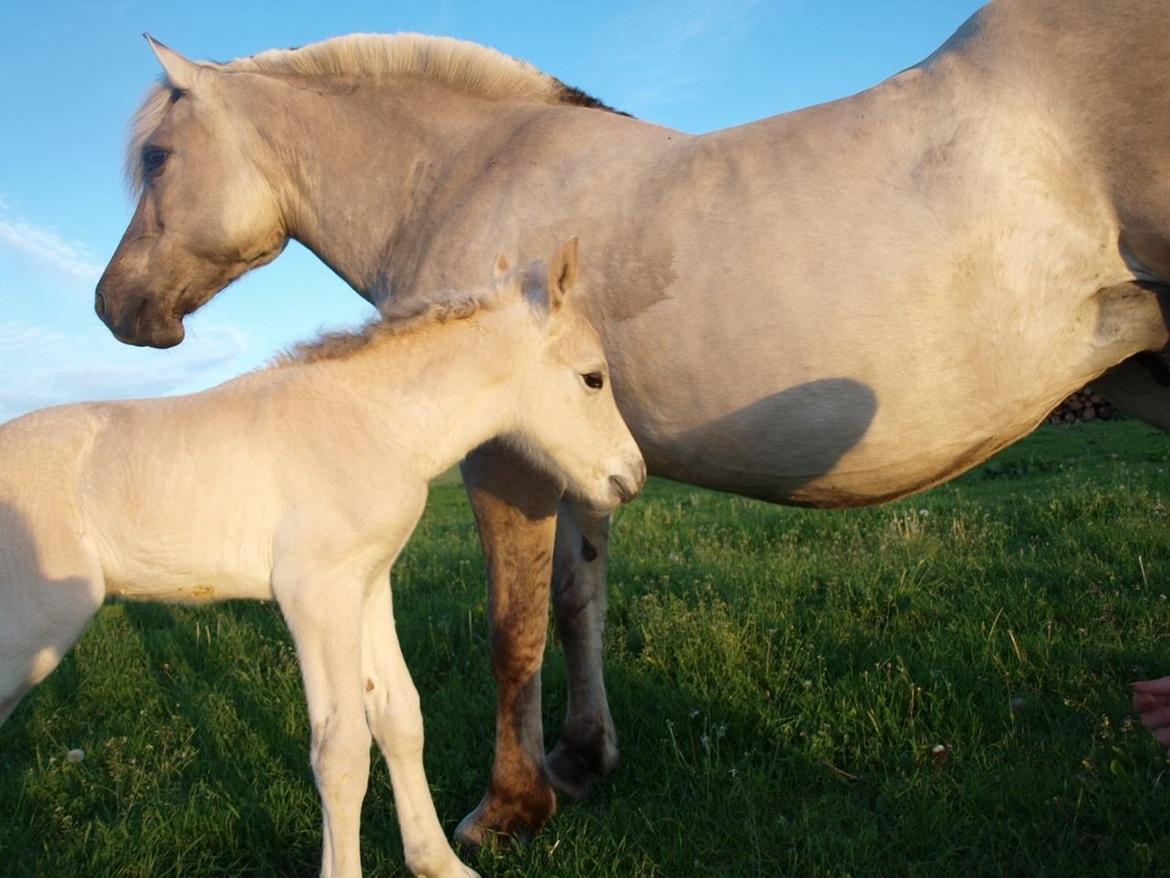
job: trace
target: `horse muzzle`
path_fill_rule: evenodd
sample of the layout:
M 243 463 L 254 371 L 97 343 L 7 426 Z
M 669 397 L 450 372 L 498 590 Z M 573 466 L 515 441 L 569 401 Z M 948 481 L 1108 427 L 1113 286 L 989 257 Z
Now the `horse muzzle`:
M 183 341 L 185 334 L 182 320 L 152 305 L 152 300 L 144 295 L 113 298 L 100 282 L 95 297 L 95 312 L 119 341 L 130 345 L 163 348 L 173 347 Z

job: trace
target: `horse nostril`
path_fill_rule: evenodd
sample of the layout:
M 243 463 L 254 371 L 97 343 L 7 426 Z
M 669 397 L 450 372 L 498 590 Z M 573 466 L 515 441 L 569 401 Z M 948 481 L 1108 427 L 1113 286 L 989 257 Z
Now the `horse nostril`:
M 99 318 L 104 321 L 106 318 L 106 303 L 103 295 L 100 291 L 95 294 L 95 310 Z

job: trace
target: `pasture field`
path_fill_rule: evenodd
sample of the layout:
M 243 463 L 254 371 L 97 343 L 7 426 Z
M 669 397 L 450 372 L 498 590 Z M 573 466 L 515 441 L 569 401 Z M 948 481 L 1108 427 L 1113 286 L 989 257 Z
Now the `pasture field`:
M 527 846 L 502 845 L 471 860 L 492 876 L 1164 875 L 1170 873 L 1170 762 L 1131 717 L 1127 681 L 1170 671 L 1170 441 L 1141 424 L 1118 422 L 1043 429 L 990 463 L 946 486 L 889 506 L 841 513 L 786 509 L 657 481 L 617 518 L 613 546 L 606 670 L 624 761 L 583 803 L 564 802 L 550 827 Z M 111 603 L 63 664 L 0 730 L 0 874 L 16 876 L 314 875 L 319 858 L 319 811 L 307 761 L 308 731 L 293 648 L 275 607 L 241 603 L 196 609 Z M 428 737 L 426 762 L 439 813 L 450 829 L 483 792 L 493 743 L 493 692 L 488 662 L 482 561 L 462 489 L 447 483 L 434 489 L 426 517 L 395 573 L 398 629 L 423 702 Z M 404 873 L 387 772 L 377 757 L 363 817 L 363 858 L 368 876 Z M 544 686 L 547 740 L 554 741 L 564 710 L 562 657 L 551 642 Z M 79 764 L 65 758 L 72 747 L 85 751 Z

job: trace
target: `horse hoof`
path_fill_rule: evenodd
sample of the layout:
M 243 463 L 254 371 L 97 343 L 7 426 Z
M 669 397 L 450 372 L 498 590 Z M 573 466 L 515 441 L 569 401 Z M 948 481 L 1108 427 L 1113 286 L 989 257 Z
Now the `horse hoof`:
M 461 851 L 474 851 L 481 848 L 496 849 L 501 842 L 508 841 L 524 845 L 529 843 L 552 815 L 556 808 L 555 793 L 546 787 L 547 794 L 539 804 L 526 807 L 518 803 L 510 804 L 495 797 L 489 792 L 474 810 L 459 823 L 454 832 L 454 841 Z
M 546 770 L 551 784 L 558 794 L 575 801 L 583 799 L 588 792 L 595 777 L 577 752 L 559 743 L 546 759 Z
M 574 800 L 581 800 L 588 792 L 594 781 L 606 776 L 616 767 L 618 760 L 618 750 L 611 738 L 603 737 L 600 742 L 577 746 L 565 739 L 560 740 L 546 759 L 545 766 L 551 784 L 558 794 Z
M 463 818 L 454 830 L 453 837 L 456 848 L 460 854 L 471 853 L 486 846 L 490 848 L 495 847 L 495 839 L 488 828 L 478 818 L 480 807 Z

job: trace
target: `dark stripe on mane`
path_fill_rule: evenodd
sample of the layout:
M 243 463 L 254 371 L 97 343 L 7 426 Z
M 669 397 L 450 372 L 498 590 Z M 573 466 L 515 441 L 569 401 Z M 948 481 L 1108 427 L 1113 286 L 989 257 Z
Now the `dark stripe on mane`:
M 632 114 L 615 108 L 588 94 L 580 89 L 557 80 L 560 90 L 560 102 L 566 104 L 601 110 L 623 116 L 633 118 Z

